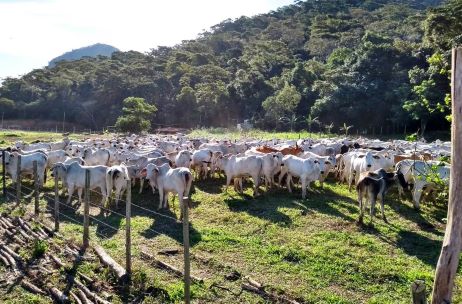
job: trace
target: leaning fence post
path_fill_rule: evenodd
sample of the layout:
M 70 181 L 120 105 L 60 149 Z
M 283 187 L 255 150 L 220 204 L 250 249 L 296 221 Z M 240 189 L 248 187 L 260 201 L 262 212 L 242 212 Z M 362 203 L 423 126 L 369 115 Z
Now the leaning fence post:
M 422 280 L 415 280 L 411 285 L 411 289 L 413 304 L 427 304 L 426 293 L 426 286 L 424 281 Z
M 451 76 L 452 116 L 451 141 L 452 145 L 451 152 L 451 165 L 447 222 L 445 233 L 440 254 L 436 268 L 433 287 L 432 300 L 432 304 L 451 303 L 454 285 L 460 258 L 462 248 L 462 211 L 462 141 L 461 137 L 462 129 L 462 48 L 457 48 L 452 50 L 452 71 Z
M 56 232 L 59 231 L 59 202 L 58 183 L 58 177 L 56 173 L 54 175 L 54 190 L 55 194 L 54 207 L 54 214 L 55 230 Z
M 34 210 L 35 216 L 38 216 L 39 214 L 39 182 L 37 166 L 37 162 L 35 159 L 33 162 L 34 184 L 34 200 L 35 206 Z
M 18 154 L 17 167 L 17 171 L 16 169 L 17 174 L 16 185 L 16 194 L 17 204 L 20 204 L 21 196 L 21 155 Z
M 90 173 L 89 169 L 85 169 L 85 188 L 84 193 L 85 191 L 84 197 L 85 195 L 84 204 L 84 218 L 83 243 L 83 247 L 86 248 L 89 246 L 89 211 L 90 193 L 89 189 L 90 185 Z
M 189 207 L 189 197 L 183 197 L 182 211 L 183 215 L 183 235 L 184 257 L 184 289 L 185 303 L 188 304 L 190 303 L 190 286 L 191 282 L 190 277 L 190 264 L 189 241 L 189 213 L 188 215 Z
M 2 180 L 3 192 L 3 196 L 6 202 L 6 172 L 5 155 L 5 150 L 2 150 L 2 174 L 3 182 Z
M 128 280 L 132 279 L 131 278 L 131 271 L 132 267 L 131 262 L 131 180 L 127 180 L 126 199 L 126 271 L 128 276 Z

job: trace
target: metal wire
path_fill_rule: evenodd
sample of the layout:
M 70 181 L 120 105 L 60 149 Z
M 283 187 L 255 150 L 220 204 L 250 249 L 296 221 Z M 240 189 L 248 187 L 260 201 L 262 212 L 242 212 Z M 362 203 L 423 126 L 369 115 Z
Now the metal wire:
M 144 211 L 150 212 L 150 213 L 158 215 L 162 217 L 167 218 L 172 220 L 177 221 L 177 219 L 173 217 L 163 214 L 159 213 L 149 209 L 143 207 L 134 203 L 131 204 L 131 205 L 136 207 Z

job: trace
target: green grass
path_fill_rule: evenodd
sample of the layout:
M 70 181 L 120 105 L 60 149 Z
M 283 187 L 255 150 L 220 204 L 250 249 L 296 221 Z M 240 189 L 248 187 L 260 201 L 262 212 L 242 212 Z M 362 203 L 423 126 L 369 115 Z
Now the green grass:
M 266 285 L 270 291 L 283 292 L 291 297 L 307 303 L 408 303 L 410 299 L 409 289 L 412 282 L 417 279 L 424 279 L 431 288 L 436 263 L 439 253 L 444 230 L 445 207 L 427 202 L 418 214 L 408 201 L 400 202 L 393 189 L 388 197 L 385 211 L 390 224 L 376 217 L 372 224 L 367 215 L 364 225 L 357 225 L 358 209 L 354 192 L 350 193 L 345 185 L 338 185 L 333 180 L 325 184 L 324 189 L 315 186 L 305 201 L 301 199 L 300 188 L 290 195 L 286 190 L 270 190 L 254 200 L 249 184 L 244 195 L 237 194 L 231 188 L 224 194 L 224 178 L 195 182 L 192 197 L 194 207 L 191 211 L 191 251 L 194 256 L 207 257 L 207 263 L 200 259 L 192 258 L 192 273 L 206 279 L 205 285 L 193 285 L 193 298 L 200 302 L 219 303 L 264 303 L 261 298 L 245 291 L 238 297 L 224 290 L 212 287 L 212 283 L 229 288 L 238 294 L 240 281 L 230 282 L 223 277 L 234 269 L 243 275 L 249 275 Z M 182 225 L 134 207 L 132 211 L 132 250 L 134 257 L 133 269 L 142 273 L 137 276 L 135 294 L 153 285 L 156 291 L 146 302 L 182 302 L 182 282 L 169 273 L 155 268 L 139 254 L 141 249 L 157 256 L 157 251 L 166 248 L 181 248 L 182 234 Z M 92 221 L 91 234 L 94 242 L 100 243 L 111 255 L 123 265 L 125 254 L 125 220 L 116 215 L 103 216 L 96 208 L 91 208 L 91 212 L 97 219 L 116 227 L 119 231 L 113 231 L 96 222 Z M 132 190 L 133 202 L 154 210 L 159 202 L 147 189 L 141 196 L 137 194 L 138 188 Z M 80 242 L 82 233 L 82 227 L 62 217 L 61 230 L 63 234 Z M 162 260 L 182 268 L 182 254 L 170 257 L 159 256 Z M 81 222 L 83 213 L 81 205 L 77 213 L 62 207 L 65 214 Z M 462 279 L 458 275 L 454 303 L 462 301 L 461 295 Z M 178 199 L 175 200 L 176 210 L 162 211 L 165 215 L 174 216 L 178 214 Z M 114 280 L 108 272 L 98 273 L 102 280 Z M 85 273 L 95 273 L 94 265 L 82 268 Z M 48 182 L 47 190 L 52 192 L 52 182 Z M 99 202 L 97 195 L 93 195 L 94 203 Z M 117 211 L 124 212 L 123 203 Z M 42 200 L 42 210 L 47 200 Z M 151 229 L 162 234 L 153 233 Z
M 243 132 L 222 128 L 211 128 L 207 129 L 194 129 L 187 135 L 192 138 L 224 139 L 231 139 L 231 140 L 247 138 L 250 139 L 261 139 L 265 140 L 276 139 L 288 139 L 311 138 L 323 138 L 337 136 L 333 134 L 313 133 L 315 132 L 310 133 L 306 131 L 295 132 L 274 132 L 266 131 L 255 129 L 249 131 Z
M 0 131 L 0 147 L 5 147 L 10 146 L 16 142 L 16 141 L 21 140 L 26 143 L 29 143 L 40 140 L 43 141 L 59 141 L 63 139 L 63 135 L 60 133 L 46 132 L 42 132 L 20 131 L 12 130 L 10 131 Z M 69 139 L 82 139 L 90 136 L 86 136 L 82 134 L 73 134 L 69 135 Z

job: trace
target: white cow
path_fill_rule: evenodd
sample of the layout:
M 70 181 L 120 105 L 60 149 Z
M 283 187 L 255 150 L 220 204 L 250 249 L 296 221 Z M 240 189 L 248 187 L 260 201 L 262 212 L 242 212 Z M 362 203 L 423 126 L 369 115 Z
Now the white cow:
M 107 166 L 111 157 L 111 153 L 106 149 L 101 149 L 94 151 L 90 148 L 86 148 L 83 152 L 82 158 L 84 159 L 86 164 L 90 166 L 94 166 L 101 165 Z
M 43 186 L 44 182 L 46 182 L 46 174 L 47 156 L 41 152 L 37 152 L 30 154 L 25 155 L 21 155 L 16 152 L 11 152 L 5 151 L 5 163 L 6 171 L 11 177 L 13 181 L 17 181 L 18 174 L 23 175 L 28 175 L 33 177 L 34 172 L 33 169 L 33 162 L 36 161 L 37 163 L 37 168 L 38 180 L 39 188 Z M 18 162 L 19 157 L 21 160 L 20 172 L 17 172 Z
M 112 166 L 107 169 L 106 181 L 106 185 L 108 194 L 108 198 L 110 199 L 112 190 L 115 189 L 115 200 L 116 208 L 118 208 L 118 203 L 120 196 L 124 193 L 127 188 L 127 184 L 130 179 L 130 177 L 127 166 L 123 163 L 120 165 Z
M 260 157 L 254 156 L 250 156 L 238 157 L 234 155 L 229 155 L 225 156 L 221 156 L 218 158 L 217 165 L 221 170 L 223 170 L 227 178 L 225 192 L 230 184 L 232 178 L 252 177 L 254 184 L 254 196 L 258 196 L 258 188 L 260 179 L 263 169 L 263 161 Z M 241 191 L 242 193 L 242 186 Z
M 175 160 L 175 166 L 178 167 L 184 167 L 189 168 L 192 160 L 192 156 L 189 150 L 182 150 L 176 155 Z
M 351 163 L 349 175 L 349 190 L 351 191 L 352 184 L 354 179 L 356 185 L 358 181 L 361 173 L 369 171 L 371 171 L 373 167 L 374 161 L 376 159 L 380 159 L 380 157 L 376 155 L 374 155 L 369 151 L 364 154 L 362 153 L 354 155 L 352 159 L 351 158 Z
M 102 196 L 101 206 L 104 206 L 107 198 L 107 194 L 106 175 L 108 168 L 107 166 L 81 166 L 78 162 L 74 162 L 69 165 L 58 163 L 52 168 L 52 176 L 58 175 L 56 176 L 63 181 L 63 186 L 67 188 L 69 197 L 66 204 L 70 204 L 71 198 L 76 188 L 78 191 L 79 201 L 81 204 L 82 198 L 82 193 L 85 186 L 85 173 L 87 169 L 90 171 L 90 190 L 98 188 L 100 189 Z
M 403 174 L 405 182 L 403 183 L 406 188 L 408 187 L 408 183 L 415 183 L 412 192 L 413 200 L 413 204 L 416 209 L 420 209 L 420 202 L 424 189 L 429 192 L 435 185 L 427 178 L 433 174 L 437 176 L 446 183 L 449 183 L 450 171 L 450 167 L 445 165 L 440 165 L 440 162 L 434 161 L 424 161 L 404 160 L 397 163 L 396 168 L 397 172 Z M 399 186 L 400 197 L 403 190 L 403 186 Z
M 188 197 L 192 183 L 192 174 L 188 168 L 178 168 L 172 169 L 167 163 L 161 166 L 157 166 L 153 164 L 149 164 L 143 171 L 143 175 L 145 174 L 146 178 L 148 178 L 154 193 L 154 188 L 159 189 L 159 209 L 164 208 L 168 208 L 168 194 L 171 192 L 178 195 L 181 213 L 180 214 L 180 221 L 183 217 L 183 205 L 184 203 L 183 198 Z
M 292 192 L 290 184 L 292 180 L 292 176 L 298 177 L 302 185 L 302 199 L 305 199 L 306 195 L 306 189 L 310 190 L 310 183 L 316 180 L 319 180 L 325 169 L 324 164 L 319 162 L 315 159 L 303 159 L 296 156 L 290 155 L 286 155 L 282 160 L 281 172 L 279 176 L 279 183 L 281 183 L 283 177 L 287 174 L 288 176 L 286 182 L 289 192 Z

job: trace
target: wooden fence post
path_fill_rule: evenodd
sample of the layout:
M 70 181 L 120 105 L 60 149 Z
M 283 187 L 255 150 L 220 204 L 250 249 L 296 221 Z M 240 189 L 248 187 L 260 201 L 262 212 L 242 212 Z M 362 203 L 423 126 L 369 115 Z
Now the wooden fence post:
M 126 270 L 128 279 L 130 282 L 131 276 L 131 271 L 132 267 L 131 260 L 131 180 L 127 180 L 126 199 Z
M 17 166 L 17 170 L 16 189 L 16 196 L 18 206 L 20 204 L 21 196 L 21 155 L 18 154 Z
M 190 264 L 189 241 L 189 197 L 183 197 L 183 204 L 182 208 L 183 218 L 183 235 L 184 257 L 184 289 L 185 303 L 188 304 L 190 303 L 190 286 L 191 282 L 190 273 Z
M 55 230 L 56 232 L 59 231 L 59 202 L 58 183 L 58 175 L 56 174 L 54 174 L 54 190 L 55 194 L 54 207 L 54 218 Z
M 6 192 L 6 172 L 5 155 L 5 150 L 2 150 L 2 175 L 3 181 L 2 179 L 3 192 L 3 196 L 5 200 L 5 202 L 7 197 Z
M 411 285 L 411 291 L 413 304 L 427 304 L 426 293 L 426 288 L 425 281 L 421 280 L 415 280 Z
M 39 214 L 39 182 L 37 166 L 37 162 L 35 159 L 33 162 L 34 184 L 34 202 L 35 206 L 34 211 L 35 216 L 38 216 Z
M 452 72 L 451 76 L 452 112 L 452 130 L 451 167 L 447 223 L 440 256 L 437 264 L 434 281 L 432 299 L 432 304 L 451 303 L 455 277 L 459 262 L 462 245 L 462 155 L 462 52 L 462 48 L 452 49 Z
M 89 189 L 90 183 L 90 173 L 89 169 L 85 169 L 85 176 L 84 203 L 84 208 L 83 239 L 83 248 L 87 248 L 89 245 L 89 213 L 90 193 Z

